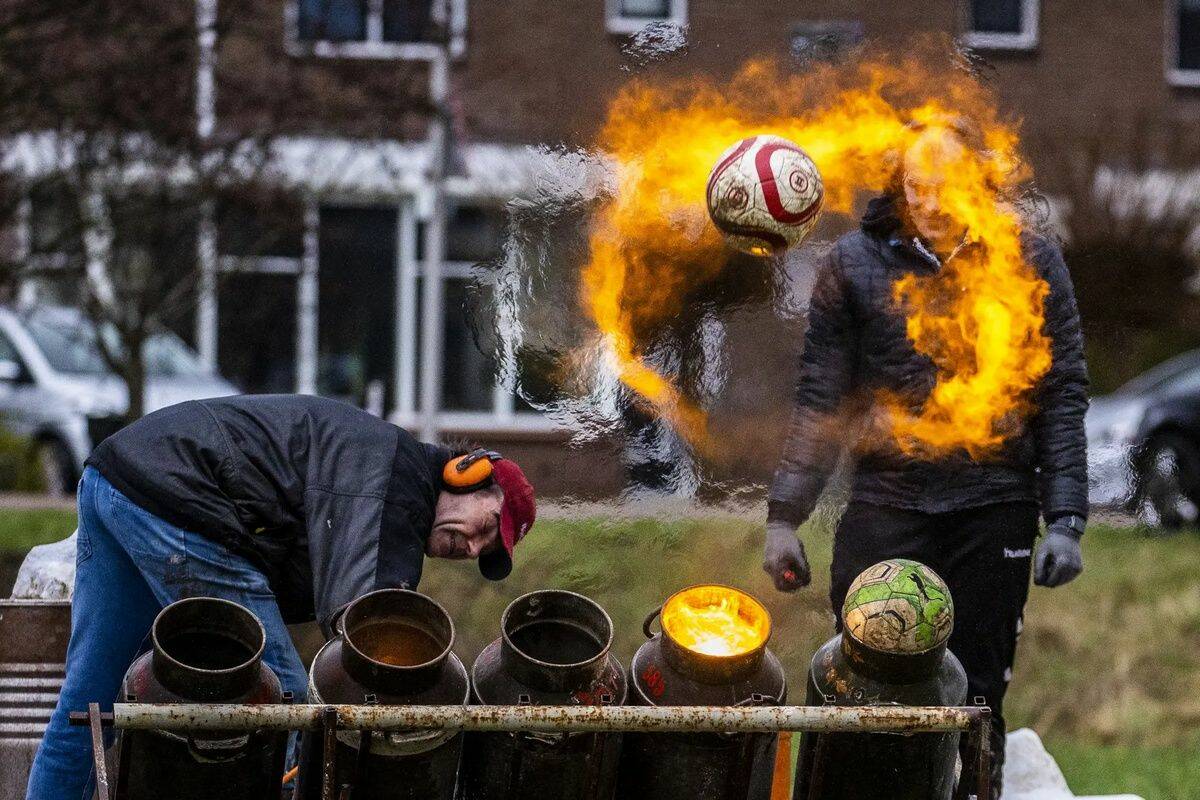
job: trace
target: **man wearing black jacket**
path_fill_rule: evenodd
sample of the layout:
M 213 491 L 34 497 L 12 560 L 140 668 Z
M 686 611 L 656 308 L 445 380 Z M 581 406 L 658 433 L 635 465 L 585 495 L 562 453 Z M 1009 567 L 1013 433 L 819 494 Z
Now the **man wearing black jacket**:
M 964 240 L 964 229 L 942 213 L 927 182 L 939 179 L 921 166 L 940 159 L 952 164 L 969 145 L 965 137 L 931 132 L 919 160 L 906 158 L 891 192 L 871 202 L 860 229 L 841 237 L 820 269 L 811 303 L 788 440 L 769 493 L 767 540 L 763 565 L 781 591 L 794 591 L 810 581 L 810 569 L 795 530 L 809 517 L 844 447 L 853 448 L 854 476 L 850 500 L 835 534 L 831 572 L 831 604 L 838 616 L 850 583 L 863 569 L 885 558 L 906 557 L 929 564 L 949 585 L 955 604 L 955 624 L 949 645 L 968 673 L 970 697 L 983 696 L 994 712 L 994 783 L 998 792 L 1004 740 L 1003 699 L 1010 676 L 1032 566 L 1037 584 L 1056 587 L 1075 578 L 1083 568 L 1079 544 L 1087 514 L 1086 441 L 1083 426 L 1087 382 L 1079 319 L 1070 278 L 1058 249 L 1044 237 L 1026 234 L 1022 238 L 1025 259 L 1048 285 L 1044 330 L 1051 342 L 1052 364 L 1031 397 L 1033 412 L 1019 424 L 998 454 L 975 461 L 964 451 L 936 459 L 908 456 L 881 436 L 847 440 L 848 421 L 856 415 L 869 420 L 879 393 L 905 399 L 917 409 L 935 382 L 935 364 L 913 348 L 903 314 L 892 301 L 894 281 L 911 274 L 935 276 L 948 262 L 976 244 Z M 1048 529 L 1034 557 L 1039 509 Z
M 29 800 L 79 800 L 90 777 L 91 756 L 87 730 L 67 727 L 68 714 L 95 702 L 110 707 L 126 669 L 137 655 L 158 611 L 186 596 L 216 596 L 243 604 L 260 618 L 268 636 L 263 658 L 297 699 L 307 696 L 307 673 L 291 643 L 285 624 L 316 619 L 328 635 L 339 612 L 358 596 L 379 588 L 417 588 L 425 557 L 477 558 L 484 577 L 500 580 L 511 570 L 513 548 L 534 523 L 535 503 L 532 488 L 516 464 L 480 450 L 447 467 L 454 454 L 442 447 L 418 442 L 402 429 L 346 404 L 310 396 L 245 396 L 182 403 L 153 413 L 106 440 L 93 452 L 80 483 L 77 564 L 66 675 L 56 708 L 30 773 Z

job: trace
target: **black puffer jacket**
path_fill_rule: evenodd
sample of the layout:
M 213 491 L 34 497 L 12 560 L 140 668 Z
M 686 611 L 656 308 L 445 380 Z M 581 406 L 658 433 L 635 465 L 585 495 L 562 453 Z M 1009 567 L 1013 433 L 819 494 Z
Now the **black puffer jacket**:
M 402 429 L 352 406 L 324 398 L 296 395 L 257 395 L 187 402 L 155 411 L 102 442 L 87 461 L 135 504 L 176 526 L 205 535 L 252 561 L 267 577 L 286 622 L 316 619 L 328 629 L 331 618 L 350 600 L 378 588 L 416 588 L 421 577 L 425 547 L 434 516 L 442 467 L 451 455 L 444 448 L 419 442 Z
M 942 267 L 905 235 L 893 202 L 885 197 L 872 201 L 859 229 L 839 239 L 820 270 L 812 298 L 788 441 L 769 493 L 769 519 L 798 525 L 810 515 L 843 448 L 856 443 L 848 440 L 853 416 L 869 409 L 869 399 L 881 390 L 895 393 L 919 408 L 935 382 L 935 367 L 928 357 L 917 353 L 906 333 L 905 318 L 892 302 L 893 283 L 905 273 L 933 274 Z M 964 451 L 930 462 L 904 455 L 884 437 L 865 437 L 857 442 L 852 500 L 936 514 L 998 502 L 1040 500 L 1043 515 L 1048 521 L 1067 514 L 1087 515 L 1086 440 L 1082 421 L 1087 407 L 1087 380 L 1079 318 L 1069 274 L 1058 249 L 1044 237 L 1026 234 L 1023 239 L 1026 257 L 1050 286 L 1045 306 L 1045 331 L 1052 341 L 1052 365 L 1033 394 L 1034 415 L 1016 423 L 1002 450 L 984 461 L 974 461 Z

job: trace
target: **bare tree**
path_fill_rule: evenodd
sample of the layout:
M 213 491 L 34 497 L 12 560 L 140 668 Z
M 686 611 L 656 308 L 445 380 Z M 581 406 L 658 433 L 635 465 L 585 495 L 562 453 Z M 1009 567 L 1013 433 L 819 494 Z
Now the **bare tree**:
M 1115 113 L 1082 140 L 1058 144 L 1044 174 L 1066 200 L 1063 211 L 1064 249 L 1075 283 L 1095 379 L 1101 390 L 1115 385 L 1179 350 L 1200 345 L 1195 333 L 1198 310 L 1197 278 L 1200 273 L 1200 174 L 1194 167 L 1200 160 L 1200 145 L 1175 127 L 1146 116 L 1118 124 Z
M 6 265 L 9 280 L 40 270 L 74 286 L 74 298 L 99 331 L 93 344 L 128 389 L 128 419 L 139 417 L 145 410 L 146 343 L 155 332 L 190 313 L 200 279 L 198 248 L 215 247 L 214 224 L 233 198 L 256 213 L 260 242 L 242 246 L 242 252 L 268 244 L 273 228 L 295 223 L 295 204 L 281 203 L 271 181 L 282 137 L 300 135 L 403 136 L 427 110 L 420 65 L 394 65 L 364 81 L 359 67 L 289 57 L 282 41 L 281 7 L 276 2 L 162 2 L 158 0 L 24 0 L 0 5 L 0 160 L 12 168 L 3 178 L 0 213 L 11 222 L 34 196 L 54 208 L 55 225 L 34 231 L 36 250 L 53 258 L 26 258 Z M 206 58 L 215 63 L 211 81 L 204 80 Z

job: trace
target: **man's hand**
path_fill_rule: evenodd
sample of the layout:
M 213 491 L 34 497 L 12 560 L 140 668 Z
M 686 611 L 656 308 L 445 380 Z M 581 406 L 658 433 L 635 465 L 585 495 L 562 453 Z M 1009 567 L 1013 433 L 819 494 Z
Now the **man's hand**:
M 792 592 L 809 584 L 811 580 L 811 573 L 802 544 L 789 524 L 783 523 L 768 523 L 763 563 L 763 570 L 772 577 L 775 586 L 779 591 Z
M 1083 521 L 1076 516 L 1056 520 L 1049 525 L 1035 556 L 1034 575 L 1035 584 L 1048 587 L 1056 587 L 1069 582 L 1078 576 L 1083 570 L 1083 564 L 1080 543 Z

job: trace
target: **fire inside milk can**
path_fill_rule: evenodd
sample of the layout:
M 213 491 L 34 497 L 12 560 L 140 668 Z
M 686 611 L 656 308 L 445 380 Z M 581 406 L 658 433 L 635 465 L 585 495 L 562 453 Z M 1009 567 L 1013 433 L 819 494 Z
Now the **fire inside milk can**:
M 766 647 L 771 631 L 771 620 L 764 606 L 748 594 L 731 587 L 712 584 L 694 586 L 675 593 L 645 620 L 644 631 L 649 640 L 636 653 L 630 666 L 632 702 L 645 705 L 674 706 L 710 705 L 715 706 L 778 705 L 786 701 L 786 680 L 780 660 Z M 687 733 L 683 734 L 626 734 L 622 750 L 618 799 L 639 800 L 646 797 L 687 800 L 765 800 L 769 797 L 776 738 L 774 734 Z M 650 625 L 659 616 L 662 632 L 652 635 Z

